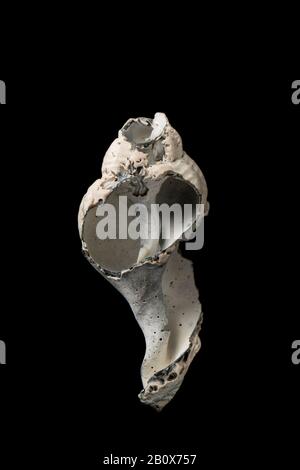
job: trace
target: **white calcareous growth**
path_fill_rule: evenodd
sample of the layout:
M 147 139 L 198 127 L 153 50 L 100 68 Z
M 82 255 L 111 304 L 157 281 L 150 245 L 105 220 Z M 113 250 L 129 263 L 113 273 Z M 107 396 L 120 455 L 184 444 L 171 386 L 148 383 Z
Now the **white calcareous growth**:
M 99 218 L 96 213 L 99 204 L 110 203 L 115 207 L 117 214 L 119 196 L 126 196 L 128 207 L 137 203 L 142 203 L 150 210 L 151 204 L 180 204 L 183 209 L 185 204 L 193 205 L 204 204 L 204 214 L 208 213 L 207 187 L 203 174 L 194 161 L 184 152 L 180 135 L 171 127 L 164 113 L 157 113 L 153 119 L 147 118 L 129 119 L 119 132 L 118 137 L 111 145 L 104 158 L 102 166 L 102 177 L 94 182 L 83 198 L 80 206 L 78 220 L 83 253 L 96 270 L 101 274 L 126 298 L 145 337 L 146 349 L 141 369 L 143 388 L 139 395 L 140 400 L 158 410 L 162 409 L 174 396 L 181 384 L 192 360 L 200 348 L 199 333 L 202 321 L 202 312 L 194 279 L 192 263 L 179 253 L 179 240 L 183 234 L 175 226 L 168 240 L 159 236 L 148 240 L 116 239 L 100 240 L 96 235 L 96 228 Z M 189 227 L 194 227 L 198 223 L 197 212 L 192 211 Z

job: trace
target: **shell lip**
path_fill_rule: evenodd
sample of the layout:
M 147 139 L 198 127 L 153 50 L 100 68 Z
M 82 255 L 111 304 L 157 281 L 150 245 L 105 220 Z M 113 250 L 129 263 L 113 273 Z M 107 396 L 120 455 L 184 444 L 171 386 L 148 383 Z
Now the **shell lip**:
M 134 264 L 128 268 L 121 271 L 111 271 L 105 268 L 101 267 L 101 265 L 95 262 L 95 261 L 90 255 L 85 242 L 82 240 L 82 253 L 94 268 L 99 272 L 105 276 L 112 279 L 117 280 L 121 280 L 123 276 L 137 268 L 147 264 L 152 265 L 159 267 L 163 267 L 167 260 L 178 244 L 178 240 L 172 245 L 156 253 L 154 256 L 146 258 L 140 262 Z

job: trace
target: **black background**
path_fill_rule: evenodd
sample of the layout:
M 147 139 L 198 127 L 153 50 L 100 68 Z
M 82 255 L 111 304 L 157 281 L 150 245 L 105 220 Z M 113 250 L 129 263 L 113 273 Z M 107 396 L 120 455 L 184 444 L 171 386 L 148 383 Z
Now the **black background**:
M 220 79 L 194 77 L 193 84 L 187 80 L 146 90 L 134 79 L 123 89 L 119 83 L 105 83 L 102 77 L 64 75 L 57 77 L 0 77 L 7 82 L 7 106 L 1 108 L 1 129 L 3 273 L 3 291 L 0 338 L 7 342 L 7 365 L 1 368 L 2 408 L 6 423 L 1 456 L 8 454 L 11 467 L 17 459 L 34 464 L 52 461 L 70 467 L 79 461 L 84 468 L 96 468 L 104 455 L 146 455 L 150 453 L 197 453 L 197 465 L 207 469 L 218 463 L 237 465 L 294 461 L 299 413 L 297 381 L 300 371 L 291 362 L 291 343 L 299 338 L 297 292 L 297 208 L 300 108 L 291 103 L 291 80 L 229 75 Z M 211 211 L 205 221 L 205 243 L 202 251 L 185 254 L 194 261 L 196 279 L 204 312 L 204 324 L 201 332 L 202 348 L 193 363 L 181 389 L 171 403 L 159 414 L 139 402 L 137 395 L 141 389 L 139 370 L 144 350 L 143 337 L 125 300 L 83 259 L 77 228 L 77 215 L 79 204 L 89 185 L 100 176 L 102 158 L 120 128 L 129 117 L 143 116 L 152 117 L 156 111 L 166 112 L 170 122 L 181 134 L 185 150 L 198 164 L 207 179 Z

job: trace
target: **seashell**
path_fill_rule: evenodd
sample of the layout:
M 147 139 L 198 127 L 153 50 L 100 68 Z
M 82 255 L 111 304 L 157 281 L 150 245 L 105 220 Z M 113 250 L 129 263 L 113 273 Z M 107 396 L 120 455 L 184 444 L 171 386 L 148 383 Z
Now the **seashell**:
M 119 132 L 118 137 L 111 145 L 103 159 L 102 178 L 95 181 L 84 196 L 79 209 L 78 221 L 83 253 L 96 270 L 108 280 L 128 301 L 145 338 L 146 349 L 141 368 L 142 390 L 139 397 L 142 402 L 160 410 L 172 399 L 179 388 L 194 357 L 200 348 L 199 333 L 202 321 L 202 312 L 194 279 L 192 262 L 184 258 L 178 250 L 180 239 L 189 240 L 193 235 L 190 230 L 200 223 L 199 205 L 203 208 L 202 216 L 208 213 L 207 187 L 203 174 L 194 161 L 184 152 L 181 139 L 176 130 L 171 127 L 165 114 L 156 112 L 154 119 L 144 118 L 129 119 Z M 182 225 L 174 218 L 170 232 L 162 236 L 163 216 L 160 216 L 158 208 L 162 203 L 170 207 L 177 203 L 183 210 L 188 204 L 193 208 Z M 109 203 L 116 217 L 117 237 L 102 239 L 98 237 L 99 222 L 104 225 L 104 215 L 101 211 Z M 133 220 L 137 209 L 141 211 L 139 220 L 140 231 L 144 233 L 143 238 L 133 239 L 127 236 L 127 228 Z M 142 216 L 141 205 L 145 208 Z M 124 213 L 128 217 L 124 223 Z M 126 234 L 121 233 L 126 226 Z

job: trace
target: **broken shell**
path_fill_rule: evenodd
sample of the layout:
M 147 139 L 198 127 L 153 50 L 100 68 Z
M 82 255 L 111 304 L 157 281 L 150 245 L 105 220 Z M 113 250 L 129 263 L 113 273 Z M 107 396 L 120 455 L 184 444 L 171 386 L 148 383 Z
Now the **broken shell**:
M 178 203 L 183 209 L 185 204 L 204 206 L 204 214 L 208 213 L 207 188 L 202 172 L 193 160 L 184 152 L 179 134 L 171 127 L 165 114 L 157 113 L 153 119 L 145 118 L 129 119 L 120 131 L 118 137 L 112 144 L 105 155 L 102 166 L 102 178 L 97 180 L 88 190 L 81 203 L 78 219 L 79 229 L 84 254 L 90 262 L 128 301 L 145 337 L 146 350 L 141 369 L 141 376 L 144 388 L 139 395 L 140 400 L 158 410 L 162 409 L 173 397 L 179 388 L 192 360 L 200 348 L 199 332 L 201 327 L 202 313 L 194 280 L 192 263 L 178 252 L 179 241 L 186 230 L 197 223 L 197 212 L 192 211 L 186 225 L 178 227 L 174 221 L 173 230 L 169 237 L 162 238 L 160 222 L 158 218 L 148 219 L 141 223 L 146 231 L 152 229 L 158 236 L 136 240 L 120 236 L 115 239 L 100 240 L 96 235 L 98 221 L 97 208 L 108 202 L 116 209 L 117 221 L 122 217 L 122 209 L 118 205 L 121 196 L 127 196 L 125 211 L 137 203 L 143 203 L 149 212 L 154 204 L 171 204 Z

